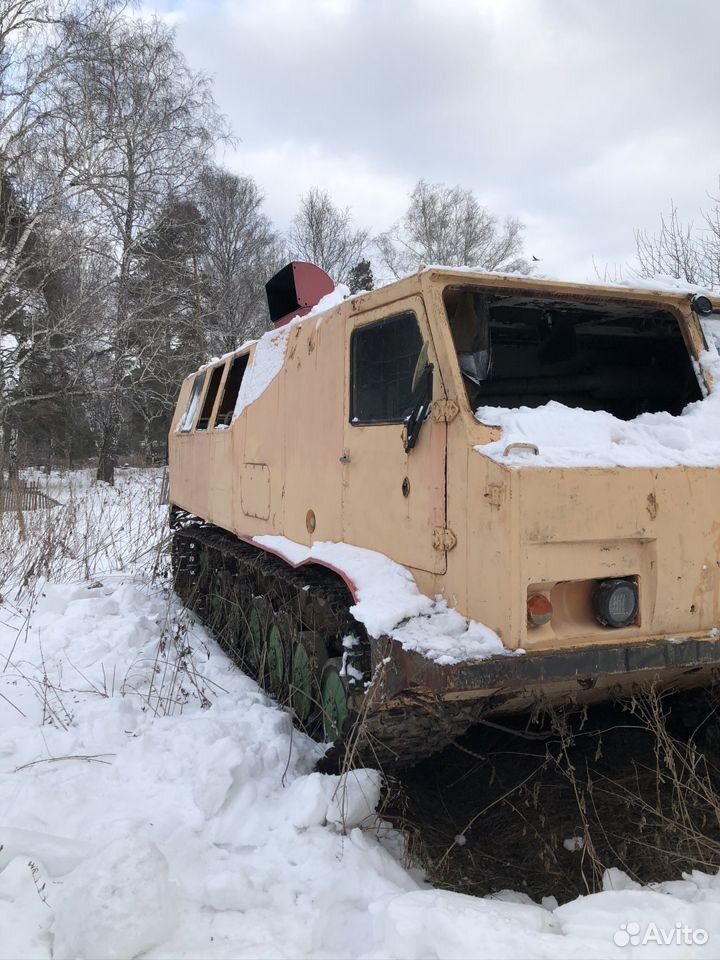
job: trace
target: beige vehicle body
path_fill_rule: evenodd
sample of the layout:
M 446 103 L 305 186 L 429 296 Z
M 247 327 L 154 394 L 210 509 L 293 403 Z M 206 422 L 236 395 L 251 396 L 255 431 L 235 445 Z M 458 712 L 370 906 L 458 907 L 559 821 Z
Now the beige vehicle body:
M 216 423 L 232 359 L 245 354 L 251 367 L 256 345 L 248 346 L 208 368 L 204 391 L 218 368 L 219 388 L 204 429 L 198 429 L 202 398 L 192 422 L 181 429 L 195 375 L 184 381 L 169 439 L 171 505 L 245 539 L 272 533 L 309 546 L 315 541 L 340 541 L 378 551 L 408 568 L 425 595 L 442 595 L 450 606 L 495 630 L 509 649 L 523 648 L 528 655 L 445 668 L 393 645 L 394 671 L 380 696 L 390 698 L 406 687 L 426 687 L 448 699 L 493 697 L 499 709 L 523 709 L 540 688 L 551 700 L 604 698 L 610 690 L 627 690 L 639 679 L 694 685 L 706 683 L 720 656 L 716 634 L 720 619 L 720 467 L 534 467 L 532 448 L 502 463 L 485 455 L 482 447 L 501 438 L 501 430 L 474 418 L 448 319 L 446 291 L 466 288 L 492 296 L 523 297 L 527 300 L 616 306 L 625 311 L 661 311 L 677 320 L 686 357 L 696 360 L 707 347 L 690 295 L 429 268 L 375 291 L 347 300 L 324 313 L 311 315 L 289 329 L 284 364 L 267 388 L 231 422 Z M 406 451 L 404 423 L 361 423 L 351 415 L 353 332 L 406 312 L 413 312 L 433 370 L 431 413 L 420 428 L 414 448 Z M 618 629 L 601 625 L 593 614 L 591 592 L 605 578 L 630 578 L 637 586 L 638 608 L 632 624 Z M 528 620 L 528 597 L 546 596 L 553 606 L 550 622 L 533 627 Z

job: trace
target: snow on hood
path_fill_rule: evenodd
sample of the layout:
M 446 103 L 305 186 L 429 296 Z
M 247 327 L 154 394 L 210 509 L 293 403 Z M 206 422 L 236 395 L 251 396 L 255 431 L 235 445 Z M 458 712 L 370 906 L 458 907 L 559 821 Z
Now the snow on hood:
M 720 466 L 720 320 L 714 317 L 701 320 L 709 349 L 700 357 L 699 368 L 709 372 L 714 385 L 708 397 L 690 404 L 677 416 L 662 412 L 642 414 L 630 421 L 623 421 L 606 412 L 570 408 L 555 400 L 535 408 L 479 407 L 475 413 L 476 419 L 486 425 L 500 426 L 502 433 L 500 440 L 474 447 L 477 451 L 505 465 L 529 467 L 662 467 L 682 465 L 704 467 Z M 504 455 L 505 448 L 514 443 L 533 444 L 539 448 L 538 456 L 526 448 L 514 449 Z
M 420 592 L 410 571 L 381 553 L 349 544 L 334 542 L 316 542 L 310 548 L 282 536 L 265 535 L 253 537 L 253 541 L 281 556 L 294 566 L 316 560 L 344 573 L 354 583 L 356 600 L 351 612 L 372 637 L 391 636 L 406 649 L 417 652 L 441 665 L 521 653 L 525 651 L 510 651 L 494 631 L 448 607 L 443 598 L 438 596 L 434 601 Z

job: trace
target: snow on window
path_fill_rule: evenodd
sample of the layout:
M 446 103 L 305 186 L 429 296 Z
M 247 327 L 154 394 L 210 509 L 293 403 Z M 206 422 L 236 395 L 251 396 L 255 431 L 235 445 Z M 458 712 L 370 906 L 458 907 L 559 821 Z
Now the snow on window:
M 716 314 L 700 318 L 700 324 L 708 346 L 708 351 L 714 355 L 720 356 L 720 315 Z
M 206 374 L 204 370 L 200 370 L 195 377 L 186 409 L 177 429 L 180 432 L 187 432 L 191 430 L 195 417 L 204 385 Z
M 667 467 L 681 465 L 703 467 L 720 466 L 720 316 L 700 318 L 708 349 L 693 366 L 702 389 L 701 373 L 708 370 L 715 385 L 709 395 L 670 411 L 659 409 L 623 419 L 608 410 L 586 409 L 553 399 L 541 405 L 479 406 L 475 412 L 476 419 L 483 424 L 501 427 L 501 439 L 475 447 L 477 451 L 500 463 L 515 467 Z M 648 370 L 675 390 L 680 379 L 669 366 L 664 372 L 657 363 Z
M 720 465 L 720 390 L 716 386 L 707 398 L 691 403 L 677 416 L 662 412 L 642 414 L 631 421 L 623 421 L 605 412 L 570 408 L 554 400 L 538 408 L 521 407 L 513 409 L 494 407 L 479 407 L 474 416 L 483 424 L 500 426 L 502 433 L 500 440 L 474 447 L 478 451 L 498 462 L 517 467 L 611 467 L 716 466 Z M 539 452 L 536 456 L 527 444 L 537 445 Z M 512 448 L 513 443 L 526 445 Z

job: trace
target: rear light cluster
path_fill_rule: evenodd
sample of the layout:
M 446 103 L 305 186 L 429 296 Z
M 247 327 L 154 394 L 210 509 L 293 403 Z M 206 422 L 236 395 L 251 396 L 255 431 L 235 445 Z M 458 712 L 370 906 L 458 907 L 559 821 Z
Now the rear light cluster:
M 590 598 L 594 618 L 602 626 L 616 629 L 628 626 L 636 621 L 638 612 L 638 589 L 635 580 L 620 578 L 597 580 L 592 587 Z M 552 604 L 548 596 L 538 593 L 529 595 L 527 603 L 527 625 L 533 628 L 544 626 L 551 621 L 553 614 Z
M 527 609 L 528 624 L 533 627 L 543 626 L 551 620 L 553 611 L 551 602 L 547 597 L 541 594 L 535 594 L 528 597 Z

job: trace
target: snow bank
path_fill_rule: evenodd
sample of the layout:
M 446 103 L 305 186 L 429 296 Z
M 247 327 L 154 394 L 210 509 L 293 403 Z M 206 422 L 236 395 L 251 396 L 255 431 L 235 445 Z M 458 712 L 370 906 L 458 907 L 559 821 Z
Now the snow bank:
M 153 842 L 130 836 L 114 841 L 80 866 L 64 879 L 55 896 L 56 915 L 53 927 L 54 936 L 53 953 L 55 957 L 92 958 L 125 958 L 134 957 L 167 940 L 172 934 L 179 920 L 179 888 L 168 881 L 168 861 Z
M 0 845 L 0 957 L 80 958 L 97 957 L 279 957 L 450 958 L 479 956 L 531 958 L 628 956 L 622 936 L 643 937 L 657 929 L 675 937 L 678 923 L 708 934 L 707 945 L 661 949 L 653 942 L 633 947 L 632 956 L 716 956 L 720 937 L 720 878 L 698 873 L 654 888 L 639 888 L 615 870 L 606 891 L 556 908 L 551 897 L 543 908 L 522 896 L 481 899 L 429 888 L 396 860 L 397 838 L 376 833 L 374 812 L 381 779 L 375 771 L 355 771 L 343 779 L 312 772 L 322 748 L 291 727 L 290 719 L 230 663 L 200 627 L 191 627 L 189 642 L 204 653 L 194 672 L 178 683 L 176 708 L 162 717 L 148 699 L 163 623 L 180 612 L 160 589 L 115 576 L 90 591 L 86 585 L 45 586 L 24 633 L 21 613 L 3 607 L 0 653 L 5 659 L 22 633 L 7 670 L 0 677 Z M 192 693 L 191 676 L 213 697 L 209 706 Z
M 320 561 L 345 574 L 353 584 L 356 602 L 350 611 L 372 637 L 391 636 L 409 650 L 413 650 L 441 664 L 449 664 L 515 653 L 504 646 L 498 635 L 488 627 L 470 620 L 448 607 L 442 596 L 432 600 L 420 592 L 409 570 L 378 552 L 343 543 L 320 541 L 308 547 L 281 536 L 263 535 L 252 538 L 255 542 L 281 556 L 294 566 L 313 561 Z
M 327 808 L 326 819 L 328 824 L 342 833 L 346 833 L 356 827 L 376 823 L 375 811 L 379 802 L 382 780 L 380 773 L 375 770 L 354 770 L 346 773 L 341 776 Z
M 358 829 L 356 824 L 373 825 L 380 780 L 376 771 L 357 772 L 349 782 L 311 772 L 324 749 L 293 729 L 290 718 L 231 664 L 200 627 L 193 627 L 190 641 L 204 651 L 205 663 L 170 685 L 167 662 L 157 651 L 167 621 L 180 615 L 179 607 L 159 588 L 115 575 L 91 589 L 82 584 L 44 585 L 32 611 L 27 634 L 23 629 L 24 612 L 4 607 L 0 632 L 0 656 L 11 661 L 0 677 L 0 804 L 0 957 L 132 957 L 156 947 L 159 956 L 248 956 L 313 955 L 320 944 L 331 953 L 342 944 L 342 922 L 325 924 L 324 907 L 352 914 L 356 899 L 418 887 L 373 836 Z M 347 876 L 358 878 L 348 889 Z

